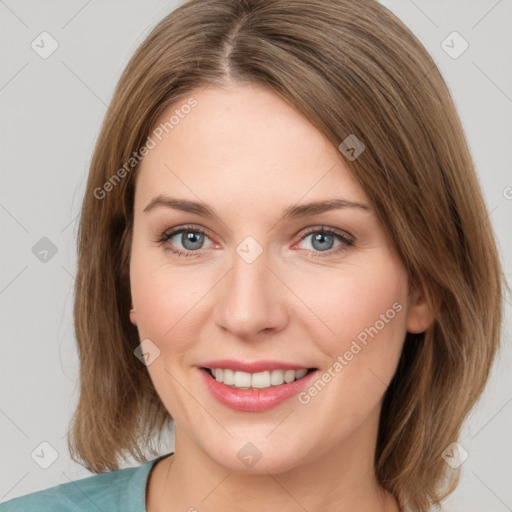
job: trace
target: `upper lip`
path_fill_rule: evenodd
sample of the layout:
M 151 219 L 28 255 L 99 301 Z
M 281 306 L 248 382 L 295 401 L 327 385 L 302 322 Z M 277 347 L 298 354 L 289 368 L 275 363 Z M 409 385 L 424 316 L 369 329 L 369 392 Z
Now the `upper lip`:
M 249 373 L 254 373 L 266 371 L 270 371 L 279 369 L 286 370 L 292 370 L 309 369 L 313 367 L 309 366 L 306 366 L 299 364 L 280 361 L 274 361 L 266 360 L 247 362 L 228 359 L 209 361 L 200 364 L 197 366 L 212 369 L 214 368 L 229 369 L 236 371 L 241 371 Z

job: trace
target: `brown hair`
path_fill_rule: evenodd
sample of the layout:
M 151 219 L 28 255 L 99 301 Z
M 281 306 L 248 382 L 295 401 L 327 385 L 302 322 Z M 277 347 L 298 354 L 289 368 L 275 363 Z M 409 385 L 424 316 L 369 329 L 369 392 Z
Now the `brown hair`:
M 447 87 L 429 53 L 403 23 L 377 1 L 323 0 L 190 0 L 165 17 L 142 43 L 123 72 L 107 114 L 93 156 L 80 219 L 74 315 L 80 362 L 80 398 L 72 423 L 69 445 L 73 459 L 96 473 L 119 468 L 119 460 L 129 454 L 139 461 L 147 461 L 146 450 L 170 419 L 151 382 L 146 367 L 135 358 L 134 349 L 141 343 L 128 315 L 130 300 L 129 266 L 137 156 L 162 112 L 171 104 L 185 100 L 194 89 L 226 80 L 258 84 L 268 88 L 301 112 L 336 146 L 352 133 L 365 144 L 366 149 L 357 159 L 346 162 L 371 200 L 409 274 L 411 286 L 423 286 L 435 313 L 434 323 L 424 334 L 407 336 L 396 375 L 386 393 L 381 416 L 374 468 L 379 482 L 413 511 L 423 511 L 455 489 L 458 473 L 450 473 L 440 454 L 458 437 L 463 421 L 483 390 L 499 343 L 502 308 L 502 274 L 493 234 L 459 118 Z

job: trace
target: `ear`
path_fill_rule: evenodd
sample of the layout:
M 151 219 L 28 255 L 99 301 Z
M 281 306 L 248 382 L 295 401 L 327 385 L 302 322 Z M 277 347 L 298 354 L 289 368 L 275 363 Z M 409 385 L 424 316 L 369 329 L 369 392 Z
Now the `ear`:
M 130 303 L 130 309 L 129 314 L 130 322 L 134 325 L 136 326 L 137 324 L 136 319 L 135 310 L 132 303 Z
M 425 288 L 421 286 L 417 286 L 411 293 L 410 298 L 409 307 L 407 315 L 407 332 L 415 334 L 425 332 L 430 327 L 434 320 L 434 312 L 429 302 Z M 439 300 L 435 300 L 436 308 L 439 306 Z

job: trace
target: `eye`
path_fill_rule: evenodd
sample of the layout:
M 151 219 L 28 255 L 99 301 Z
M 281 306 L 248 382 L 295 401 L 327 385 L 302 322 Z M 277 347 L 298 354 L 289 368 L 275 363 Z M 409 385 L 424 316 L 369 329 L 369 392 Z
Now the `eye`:
M 198 252 L 208 247 L 204 247 L 205 241 L 209 239 L 204 230 L 195 226 L 183 226 L 163 233 L 157 241 L 166 247 L 164 248 L 179 256 L 192 257 L 199 256 Z
M 332 228 L 326 228 L 322 226 L 321 228 L 313 228 L 301 237 L 301 243 L 310 238 L 310 242 L 309 244 L 312 249 L 307 248 L 305 249 L 308 254 L 314 257 L 322 257 L 324 253 L 329 256 L 340 253 L 349 247 L 354 245 L 353 237 L 339 230 Z
M 163 246 L 168 251 L 181 257 L 200 257 L 202 250 L 211 247 L 212 243 L 210 239 L 202 228 L 191 225 L 189 226 L 183 226 L 163 232 L 156 241 Z M 336 255 L 346 250 L 355 244 L 352 236 L 340 230 L 332 228 L 321 227 L 312 228 L 301 237 L 300 243 L 310 239 L 310 248 L 305 248 L 306 253 L 313 257 L 319 257 Z M 210 245 L 205 246 L 206 240 L 210 240 Z

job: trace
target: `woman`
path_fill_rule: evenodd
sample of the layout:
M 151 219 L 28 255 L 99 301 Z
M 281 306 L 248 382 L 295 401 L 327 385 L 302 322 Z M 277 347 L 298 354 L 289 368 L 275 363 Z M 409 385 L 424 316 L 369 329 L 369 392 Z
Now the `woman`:
M 460 122 L 446 85 L 426 50 L 399 20 L 375 1 L 317 0 L 190 0 L 161 21 L 139 48 L 122 75 L 103 126 L 92 161 L 81 216 L 75 302 L 75 324 L 81 367 L 81 392 L 69 445 L 73 458 L 98 475 L 4 503 L 2 510 L 192 510 L 424 511 L 440 502 L 457 484 L 458 470 L 447 464 L 446 449 L 454 457 L 462 423 L 484 388 L 500 338 L 502 277 L 494 238 Z M 173 419 L 176 429 L 175 452 L 147 461 L 152 441 Z M 118 470 L 127 453 L 144 463 L 140 468 Z

